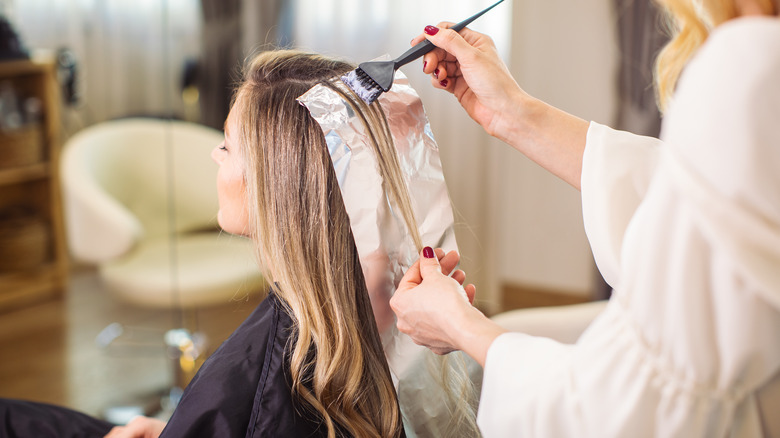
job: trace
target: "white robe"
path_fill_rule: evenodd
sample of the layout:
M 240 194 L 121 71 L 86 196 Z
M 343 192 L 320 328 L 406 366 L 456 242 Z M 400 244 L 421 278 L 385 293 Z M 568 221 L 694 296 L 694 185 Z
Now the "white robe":
M 518 333 L 503 334 L 494 341 L 487 354 L 478 420 L 485 437 L 554 436 L 601 437 L 687 437 L 756 436 L 780 432 L 780 170 L 780 18 L 754 17 L 732 20 L 716 28 L 686 68 L 663 126 L 662 141 L 616 131 L 592 122 L 588 132 L 582 172 L 582 196 L 585 227 L 599 269 L 615 291 L 604 311 L 573 346 Z

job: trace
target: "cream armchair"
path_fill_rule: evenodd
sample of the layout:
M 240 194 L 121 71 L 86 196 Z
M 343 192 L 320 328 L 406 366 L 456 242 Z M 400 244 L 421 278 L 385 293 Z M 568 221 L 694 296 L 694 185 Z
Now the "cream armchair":
M 504 328 L 510 331 L 524 333 L 534 336 L 547 337 L 566 344 L 574 344 L 580 336 L 595 318 L 603 311 L 607 303 L 606 299 L 586 303 L 561 306 L 521 309 L 504 312 L 494 315 L 491 319 Z
M 216 222 L 218 207 L 216 180 L 217 165 L 210 160 L 210 150 L 222 141 L 222 132 L 193 123 L 146 118 L 132 118 L 101 123 L 87 128 L 74 135 L 65 145 L 61 163 L 64 208 L 69 251 L 77 261 L 96 265 L 107 289 L 125 301 L 143 306 L 159 308 L 193 308 L 222 303 L 262 290 L 264 285 L 249 240 L 219 232 Z
M 220 232 L 216 221 L 218 206 L 216 187 L 217 165 L 210 159 L 210 151 L 223 140 L 222 132 L 193 123 L 146 118 L 132 118 L 101 123 L 84 129 L 67 141 L 62 154 L 61 171 L 66 229 L 69 250 L 74 260 L 96 266 L 104 287 L 122 301 L 143 307 L 166 309 L 176 312 L 228 303 L 266 289 L 256 261 L 252 243 L 247 239 Z M 173 383 L 161 399 L 138 406 L 108 406 L 103 413 L 104 418 L 122 425 L 135 415 L 142 414 L 163 417 L 170 414 L 207 350 L 204 337 L 183 328 L 173 328 L 160 337 L 158 346 L 166 346 L 173 374 Z M 112 323 L 97 335 L 98 344 L 108 348 L 127 331 L 122 324 Z M 163 412 L 148 412 L 143 405 L 162 405 Z

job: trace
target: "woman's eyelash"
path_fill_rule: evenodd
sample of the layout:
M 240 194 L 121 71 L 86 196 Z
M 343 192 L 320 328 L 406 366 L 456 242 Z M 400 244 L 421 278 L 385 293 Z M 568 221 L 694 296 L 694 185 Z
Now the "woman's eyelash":
M 220 145 L 219 148 L 220 150 L 227 151 L 227 149 L 225 145 Z

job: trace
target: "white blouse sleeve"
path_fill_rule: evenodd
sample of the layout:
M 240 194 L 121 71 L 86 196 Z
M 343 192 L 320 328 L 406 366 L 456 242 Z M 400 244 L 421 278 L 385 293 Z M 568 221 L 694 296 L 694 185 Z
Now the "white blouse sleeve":
M 546 436 L 576 436 L 576 421 L 546 421 L 555 417 L 567 417 L 566 401 L 571 399 L 566 397 L 567 385 L 560 379 L 567 374 L 565 368 L 569 366 L 571 345 L 562 344 L 547 338 L 532 336 L 520 333 L 504 333 L 494 340 L 487 355 L 478 415 L 478 423 L 482 432 L 485 437 L 500 437 L 523 436 L 530 428 L 542 433 Z M 551 400 L 556 400 L 560 402 L 558 415 L 553 415 L 548 408 L 557 404 Z M 540 417 L 535 417 L 534 412 L 539 410 L 546 412 Z M 531 425 L 528 421 L 529 416 L 535 418 L 537 424 Z
M 618 131 L 591 121 L 587 135 L 586 146 L 583 158 L 581 183 L 584 226 L 597 266 L 605 280 L 614 288 L 618 285 L 619 279 L 621 250 L 624 234 L 629 223 L 646 192 L 657 164 L 661 141 L 652 137 L 641 136 L 622 131 Z

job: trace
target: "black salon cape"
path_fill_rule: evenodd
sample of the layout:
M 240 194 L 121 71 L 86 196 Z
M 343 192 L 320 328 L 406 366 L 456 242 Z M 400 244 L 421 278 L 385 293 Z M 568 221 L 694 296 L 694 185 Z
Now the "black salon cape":
M 181 400 L 160 438 L 187 437 L 244 437 L 248 438 L 271 437 L 314 437 L 327 436 L 327 428 L 299 404 L 294 404 L 285 350 L 290 336 L 294 336 L 293 323 L 274 293 L 270 294 L 244 322 L 207 360 L 185 390 Z
M 289 338 L 294 335 L 293 322 L 273 292 L 269 295 L 228 339 L 208 358 L 185 390 L 181 400 L 160 437 L 168 438 L 243 437 L 249 438 L 270 437 L 327 437 L 327 429 L 316 416 L 310 414 L 293 400 L 285 350 Z M 24 401 L 0 399 L 0 438 L 91 438 L 104 436 L 113 427 L 108 423 L 62 407 Z
M 0 399 L 0 438 L 101 438 L 110 431 L 113 425 L 109 423 L 63 407 L 29 401 L 10 399 Z

